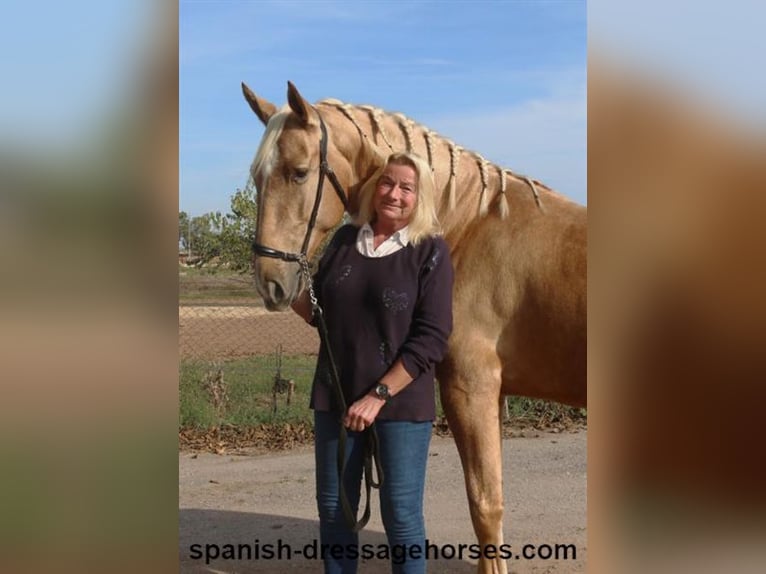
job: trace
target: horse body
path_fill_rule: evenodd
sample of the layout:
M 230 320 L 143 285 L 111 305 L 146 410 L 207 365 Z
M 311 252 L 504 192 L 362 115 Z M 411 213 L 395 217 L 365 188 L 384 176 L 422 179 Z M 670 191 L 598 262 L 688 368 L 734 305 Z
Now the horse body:
M 369 106 L 353 106 L 329 99 L 312 106 L 288 83 L 288 105 L 280 111 L 243 86 L 245 98 L 267 128 L 251 172 L 260 193 L 256 241 L 284 251 L 297 252 L 305 234 L 319 175 L 319 113 L 328 131 L 327 161 L 348 193 L 349 211 L 355 211 L 358 190 L 393 150 L 411 150 L 429 160 L 440 195 L 437 202 L 445 239 L 450 246 L 455 275 L 453 310 L 454 328 L 445 360 L 437 367 L 442 402 L 461 457 L 474 529 L 480 544 L 502 544 L 501 398 L 508 393 L 553 400 L 576 406 L 586 406 L 586 210 L 543 185 L 494 165 L 399 114 L 390 114 Z M 296 263 L 258 257 L 254 261 L 256 285 L 270 310 L 285 309 L 303 287 Z M 328 192 L 319 208 L 315 230 L 309 244 L 310 255 L 343 216 L 343 203 Z M 507 572 L 504 560 L 480 559 L 479 572 Z

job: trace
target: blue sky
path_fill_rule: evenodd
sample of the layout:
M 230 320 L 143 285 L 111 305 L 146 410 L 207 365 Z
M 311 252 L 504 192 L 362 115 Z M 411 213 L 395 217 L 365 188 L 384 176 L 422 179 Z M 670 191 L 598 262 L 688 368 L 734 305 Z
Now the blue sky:
M 311 102 L 332 96 L 354 103 L 368 103 L 403 113 L 506 167 L 537 177 L 578 201 L 585 202 L 586 172 L 585 100 L 586 4 L 580 1 L 488 2 L 268 2 L 180 0 L 180 97 L 180 207 L 194 214 L 229 209 L 229 196 L 246 182 L 248 169 L 263 129 L 241 97 L 239 83 L 244 80 L 259 94 L 280 105 L 285 101 L 286 81 L 291 79 Z M 0 62 L 4 104 L 0 109 L 0 144 L 37 151 L 82 149 L 91 134 L 98 134 L 104 121 L 138 89 L 154 35 L 163 34 L 162 5 L 154 0 L 70 0 L 64 3 L 51 0 L 6 0 L 0 4 Z M 616 58 L 663 74 L 687 87 L 692 95 L 710 99 L 743 124 L 761 131 L 766 124 L 766 74 L 762 74 L 766 3 L 747 0 L 719 2 L 688 0 L 588 0 L 588 41 Z
M 29 148 L 63 148 L 69 150 L 95 132 L 111 113 L 128 99 L 126 95 L 135 89 L 141 58 L 152 44 L 151 38 L 162 20 L 154 0 L 69 0 L 61 2 L 50 0 L 3 0 L 0 4 L 0 70 L 3 104 L 0 108 L 0 140 L 10 140 Z
M 404 114 L 498 164 L 537 178 L 584 205 L 586 198 L 586 7 L 585 1 L 539 1 L 367 2 L 345 1 L 220 2 L 180 0 L 180 208 L 193 216 L 212 211 L 228 212 L 230 196 L 247 182 L 249 167 L 264 129 L 241 96 L 240 82 L 244 81 L 259 95 L 280 106 L 285 102 L 288 79 L 311 102 L 331 96 L 353 104 L 370 104 Z
M 737 122 L 741 126 L 762 131 L 766 124 L 766 75 L 764 71 L 766 3 L 760 0 L 699 1 L 695 0 L 588 0 L 588 37 L 591 48 L 620 62 L 623 67 L 647 71 L 683 89 L 689 98 L 713 105 L 717 111 Z

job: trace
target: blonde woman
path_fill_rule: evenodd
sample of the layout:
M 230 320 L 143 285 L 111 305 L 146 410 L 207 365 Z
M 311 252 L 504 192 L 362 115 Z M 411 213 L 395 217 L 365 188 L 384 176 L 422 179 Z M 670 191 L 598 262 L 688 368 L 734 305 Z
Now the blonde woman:
M 393 153 L 361 191 L 360 210 L 355 222 L 339 228 L 324 254 L 314 278 L 315 292 L 323 310 L 331 348 L 348 408 L 342 414 L 334 399 L 323 342 L 312 389 L 311 406 L 315 412 L 315 433 L 316 477 L 321 545 L 339 545 L 347 550 L 325 557 L 325 573 L 355 573 L 358 559 L 365 556 L 363 548 L 358 548 L 358 537 L 345 522 L 339 499 L 339 478 L 336 464 L 340 421 L 349 431 L 346 446 L 347 465 L 343 483 L 355 513 L 359 506 L 363 461 L 364 433 L 374 422 L 379 439 L 379 458 L 385 479 L 380 491 L 381 514 L 391 549 L 392 573 L 425 573 L 425 533 L 423 513 L 423 497 L 427 456 L 435 412 L 434 367 L 444 356 L 452 326 L 452 295 L 453 273 L 448 247 L 440 235 L 435 209 L 435 186 L 429 165 L 420 157 L 411 153 Z M 294 310 L 311 323 L 311 306 L 305 293 L 292 305 Z

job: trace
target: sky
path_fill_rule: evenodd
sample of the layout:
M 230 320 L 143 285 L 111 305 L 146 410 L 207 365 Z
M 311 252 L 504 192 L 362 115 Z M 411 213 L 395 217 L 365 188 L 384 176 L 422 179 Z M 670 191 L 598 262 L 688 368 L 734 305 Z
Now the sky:
M 766 3 L 747 0 L 720 2 L 689 0 L 588 0 L 577 0 L 397 2 L 330 1 L 296 2 L 179 0 L 180 208 L 194 216 L 211 211 L 228 212 L 230 195 L 246 184 L 248 169 L 264 129 L 241 96 L 240 83 L 245 80 L 256 93 L 281 106 L 285 102 L 287 80 L 293 81 L 309 102 L 331 97 L 400 112 L 509 169 L 535 177 L 582 204 L 586 201 L 586 14 L 588 44 L 681 82 L 695 95 L 716 100 L 720 108 L 759 130 L 766 126 L 766 74 L 762 74 Z M 0 144 L 37 149 L 82 147 L 83 136 L 99 132 L 100 124 L 136 85 L 151 34 L 163 33 L 156 0 L 70 0 L 64 3 L 53 0 L 6 0 L 0 4 L 0 64 L 4 105 L 0 109 Z
M 3 0 L 0 4 L 0 72 L 3 105 L 0 109 L 0 142 L 11 140 L 17 145 L 36 148 L 49 146 L 71 148 L 73 142 L 98 129 L 113 110 L 124 103 L 125 97 L 135 83 L 142 59 L 151 43 L 150 38 L 161 21 L 154 0 L 69 0 L 62 2 L 51 0 Z
M 368 104 L 401 113 L 502 166 L 540 180 L 579 203 L 586 204 L 586 5 L 584 1 L 503 2 L 499 1 L 379 2 L 343 1 L 219 2 L 180 0 L 180 135 L 179 209 L 193 216 L 213 211 L 230 212 L 230 197 L 247 183 L 250 166 L 264 130 L 242 96 L 240 83 L 244 81 L 255 93 L 280 107 L 286 102 L 287 81 L 291 80 L 310 103 L 331 97 L 353 104 Z
M 766 51 L 764 29 L 766 22 L 766 3 L 761 0 L 729 0 L 725 2 L 710 0 L 588 0 L 588 38 L 590 47 L 621 62 L 623 66 L 648 71 L 664 81 L 683 88 L 690 98 L 710 104 L 744 127 L 754 127 L 762 132 L 766 125 L 766 77 L 763 56 Z

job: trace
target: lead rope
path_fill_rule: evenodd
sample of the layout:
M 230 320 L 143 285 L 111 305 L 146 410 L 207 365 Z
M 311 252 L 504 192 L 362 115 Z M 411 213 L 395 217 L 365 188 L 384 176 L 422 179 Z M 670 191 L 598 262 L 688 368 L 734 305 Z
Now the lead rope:
M 346 453 L 347 431 L 341 418 L 337 456 L 337 466 L 339 481 L 339 495 L 344 517 L 350 529 L 354 532 L 360 532 L 368 522 L 371 514 L 370 506 L 371 494 L 371 488 L 379 489 L 384 479 L 379 457 L 379 441 L 376 428 L 374 423 L 364 431 L 364 437 L 363 472 L 365 481 L 366 497 L 365 509 L 361 518 L 357 521 L 355 512 L 351 507 L 343 481 L 346 468 Z M 322 310 L 314 291 L 308 263 L 305 255 L 301 255 L 299 261 L 301 272 L 306 283 L 312 308 L 312 315 L 317 318 L 320 338 L 326 350 L 330 368 L 330 373 L 336 398 L 341 410 L 341 417 L 346 413 L 347 406 L 339 378 L 336 363 L 329 344 L 329 338 Z M 373 478 L 373 462 L 378 479 L 376 483 Z

